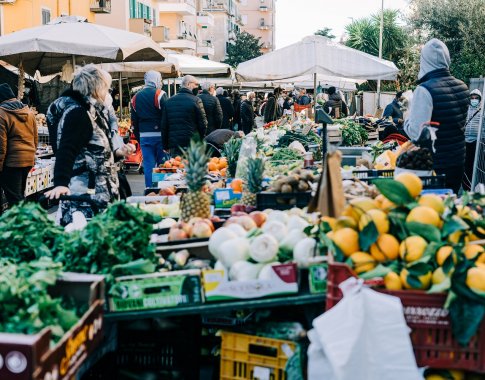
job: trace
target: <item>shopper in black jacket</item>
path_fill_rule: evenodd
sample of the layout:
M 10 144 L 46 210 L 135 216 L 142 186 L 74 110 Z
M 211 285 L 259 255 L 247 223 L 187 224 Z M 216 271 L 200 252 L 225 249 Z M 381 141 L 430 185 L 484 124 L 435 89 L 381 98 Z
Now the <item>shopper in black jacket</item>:
M 221 87 L 216 89 L 216 96 L 219 101 L 222 111 L 223 115 L 223 119 L 221 129 L 232 129 L 232 123 L 234 116 L 234 108 L 232 103 L 224 94 L 225 90 Z
M 335 109 L 339 107 L 340 113 L 340 117 L 344 117 L 348 115 L 348 109 L 346 104 L 343 100 L 338 92 L 337 92 L 335 87 L 329 87 L 327 91 L 329 96 L 329 100 L 325 103 L 324 107 L 324 111 L 328 113 L 333 117 L 335 117 Z
M 249 92 L 247 95 L 247 99 L 242 102 L 241 107 L 241 122 L 242 130 L 244 134 L 248 134 L 256 127 L 254 110 L 253 107 L 253 103 L 255 96 L 255 92 Z
M 275 88 L 273 94 L 270 93 L 268 96 L 268 100 L 264 109 L 264 122 L 266 123 L 277 120 L 278 119 L 282 116 L 282 112 L 281 108 L 278 104 L 277 99 L 279 97 L 281 90 L 280 88 Z
M 202 87 L 202 92 L 198 96 L 202 101 L 206 115 L 207 119 L 207 129 L 206 134 L 209 134 L 213 131 L 221 128 L 223 119 L 223 114 L 219 100 L 215 97 L 215 87 L 212 83 L 204 82 L 201 87 Z
M 240 115 L 241 107 L 241 98 L 240 94 L 238 90 L 234 90 L 233 93 L 233 101 L 234 115 L 233 124 L 235 129 L 238 130 L 242 130 L 241 125 L 241 119 Z
M 194 133 L 198 133 L 201 139 L 205 138 L 207 127 L 207 120 L 202 101 L 194 93 L 198 88 L 199 84 L 195 77 L 188 75 L 182 78 L 180 91 L 176 95 L 169 99 L 164 104 L 162 123 L 162 132 L 163 146 L 168 148 L 172 155 L 179 154 L 182 148 L 187 148 Z

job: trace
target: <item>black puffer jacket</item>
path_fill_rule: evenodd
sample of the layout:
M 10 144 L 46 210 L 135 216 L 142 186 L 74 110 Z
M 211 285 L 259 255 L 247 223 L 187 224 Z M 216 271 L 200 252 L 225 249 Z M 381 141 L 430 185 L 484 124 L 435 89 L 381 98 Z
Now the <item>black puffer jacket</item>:
M 207 120 L 202 101 L 198 97 L 193 95 L 189 89 L 183 88 L 177 94 L 166 101 L 162 111 L 162 139 L 164 148 L 172 149 L 185 148 L 188 146 L 193 135 L 198 132 L 201 139 L 205 137 L 207 128 Z
M 340 117 L 343 117 L 348 115 L 348 109 L 346 104 L 342 99 L 338 93 L 334 93 L 329 96 L 329 100 L 325 103 L 324 107 L 324 111 L 328 113 L 333 117 L 335 117 L 335 110 L 336 108 L 340 108 Z M 332 108 L 330 114 L 329 111 L 330 107 L 331 108 Z
M 217 95 L 217 100 L 218 98 L 222 111 L 223 115 L 223 119 L 221 128 L 224 129 L 232 129 L 232 121 L 234 117 L 234 108 L 232 103 L 231 100 L 226 97 L 222 95 Z
M 241 121 L 242 131 L 246 134 L 250 133 L 256 126 L 255 123 L 255 117 L 253 108 L 252 103 L 248 100 L 246 100 L 242 102 L 241 107 Z
M 207 129 L 206 134 L 209 134 L 213 131 L 221 128 L 223 117 L 221 106 L 218 99 L 210 94 L 207 90 L 205 90 L 197 96 L 202 100 L 207 119 Z

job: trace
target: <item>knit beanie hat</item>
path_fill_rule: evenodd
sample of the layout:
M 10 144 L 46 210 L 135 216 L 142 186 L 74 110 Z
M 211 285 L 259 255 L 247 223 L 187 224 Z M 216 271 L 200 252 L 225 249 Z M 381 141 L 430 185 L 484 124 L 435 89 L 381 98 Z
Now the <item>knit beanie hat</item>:
M 0 103 L 1 103 L 7 100 L 16 98 L 16 97 L 11 88 L 8 84 L 4 83 L 2 84 L 0 84 Z

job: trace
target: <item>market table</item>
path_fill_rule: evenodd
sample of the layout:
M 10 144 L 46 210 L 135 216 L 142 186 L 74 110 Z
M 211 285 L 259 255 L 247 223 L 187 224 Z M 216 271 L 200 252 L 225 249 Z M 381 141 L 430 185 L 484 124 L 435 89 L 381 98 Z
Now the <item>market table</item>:
M 133 311 L 127 312 L 113 312 L 105 314 L 105 320 L 111 322 L 123 321 L 135 319 L 167 317 L 189 315 L 204 315 L 217 313 L 221 313 L 233 310 L 246 309 L 259 309 L 290 306 L 299 306 L 317 304 L 321 304 L 323 313 L 326 298 L 324 294 L 319 294 L 301 293 L 296 295 L 259 299 L 251 299 L 236 301 L 232 301 L 211 303 L 207 303 L 199 305 L 192 305 L 158 309 Z

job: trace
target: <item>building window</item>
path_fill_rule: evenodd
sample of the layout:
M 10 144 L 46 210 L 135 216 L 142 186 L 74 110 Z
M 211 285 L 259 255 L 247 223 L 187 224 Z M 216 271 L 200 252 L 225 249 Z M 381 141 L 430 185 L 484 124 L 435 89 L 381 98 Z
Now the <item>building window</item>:
M 42 12 L 42 25 L 45 25 L 49 23 L 51 19 L 51 13 L 49 9 L 44 9 L 43 7 Z
M 137 10 L 137 4 L 136 0 L 129 0 L 129 6 L 130 18 L 136 18 Z

